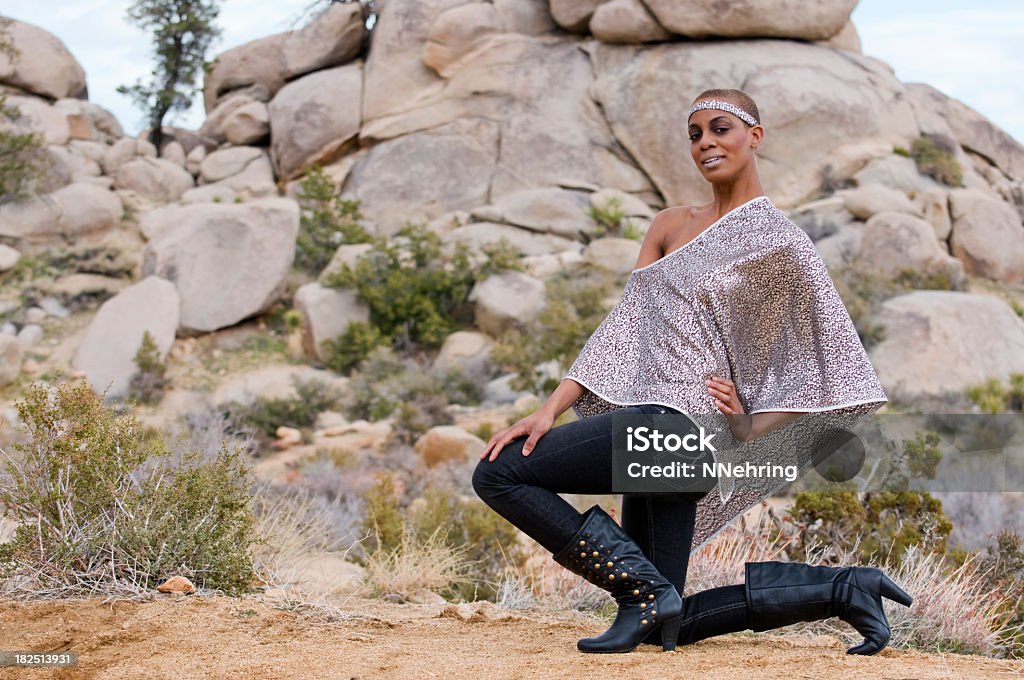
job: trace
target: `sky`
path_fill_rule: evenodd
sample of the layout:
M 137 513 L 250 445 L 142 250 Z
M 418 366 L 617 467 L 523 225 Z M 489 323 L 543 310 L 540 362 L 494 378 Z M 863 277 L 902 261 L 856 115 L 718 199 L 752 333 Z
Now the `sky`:
M 1024 4 L 1018 0 L 861 0 L 851 16 L 860 36 L 864 53 L 890 64 L 901 82 L 925 82 L 974 108 L 1020 141 L 1024 143 Z M 0 0 L 0 13 L 35 24 L 60 37 L 86 70 L 90 100 L 112 111 L 129 134 L 136 134 L 144 124 L 143 114 L 115 89 L 120 84 L 131 84 L 147 75 L 151 64 L 148 36 L 123 20 L 131 0 Z M 224 0 L 218 22 L 224 31 L 212 50 L 213 55 L 253 39 L 297 27 L 316 0 Z M 167 118 L 165 122 L 197 129 L 204 117 L 200 95 L 190 112 Z

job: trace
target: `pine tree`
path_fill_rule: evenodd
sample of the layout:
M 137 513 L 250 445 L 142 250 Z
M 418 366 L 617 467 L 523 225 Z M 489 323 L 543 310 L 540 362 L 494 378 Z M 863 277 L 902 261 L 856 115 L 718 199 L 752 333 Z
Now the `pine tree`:
M 155 63 L 149 82 L 138 81 L 133 86 L 118 86 L 118 92 L 132 98 L 138 106 L 147 112 L 150 129 L 149 139 L 159 150 L 163 141 L 162 125 L 164 117 L 171 111 L 184 111 L 191 107 L 194 95 L 198 92 L 197 78 L 203 72 L 205 53 L 221 31 L 213 24 L 219 12 L 219 0 L 137 0 L 126 13 L 128 21 L 143 29 L 152 31 Z

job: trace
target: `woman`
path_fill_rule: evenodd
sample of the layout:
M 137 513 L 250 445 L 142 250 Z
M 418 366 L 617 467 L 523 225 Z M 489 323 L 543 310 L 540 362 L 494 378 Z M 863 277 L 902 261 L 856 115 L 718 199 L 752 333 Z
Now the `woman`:
M 492 436 L 473 475 L 474 490 L 492 508 L 552 552 L 554 561 L 609 591 L 620 606 L 614 622 L 604 634 L 577 642 L 584 652 L 627 652 L 648 638 L 666 650 L 726 632 L 767 629 L 839 615 L 866 638 L 847 653 L 874 654 L 887 644 L 891 633 L 881 604 L 882 595 L 908 606 L 912 599 L 879 570 L 861 567 L 837 568 L 778 562 L 747 562 L 745 582 L 681 597 L 696 531 L 702 544 L 738 514 L 782 485 L 764 481 L 738 489 L 719 478 L 720 493 L 624 494 L 621 528 L 596 505 L 581 515 L 558 493 L 612 493 L 612 415 L 678 414 L 694 432 L 705 424 L 733 442 L 735 460 L 785 459 L 806 470 L 822 431 L 877 409 L 887 401 L 849 317 L 810 239 L 765 197 L 756 168 L 756 149 L 765 137 L 756 105 L 742 90 L 718 89 L 700 93 L 690 110 L 688 126 L 693 161 L 714 192 L 711 205 L 671 207 L 655 216 L 619 303 L 595 331 L 561 383 L 539 410 Z M 555 428 L 553 422 L 571 405 L 581 419 Z M 792 433 L 811 432 L 811 445 Z

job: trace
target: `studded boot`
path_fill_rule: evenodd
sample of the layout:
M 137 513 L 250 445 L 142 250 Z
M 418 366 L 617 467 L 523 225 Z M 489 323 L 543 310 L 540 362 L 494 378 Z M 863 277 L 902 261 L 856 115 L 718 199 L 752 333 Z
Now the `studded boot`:
M 554 561 L 610 593 L 619 606 L 615 620 L 609 629 L 598 637 L 580 639 L 577 644 L 579 651 L 602 653 L 628 652 L 634 649 L 655 625 L 661 624 L 663 650 L 675 649 L 682 609 L 682 601 L 674 586 L 657 571 L 633 540 L 597 504 L 584 514 L 584 523 L 568 545 L 552 557 Z
M 912 598 L 879 569 L 871 567 L 833 567 L 773 561 L 746 563 L 746 584 L 751 630 L 763 631 L 802 621 L 813 621 L 837 616 L 854 627 L 865 639 L 862 643 L 848 649 L 847 654 L 872 655 L 888 645 L 891 632 L 883 607 L 881 596 L 908 607 L 912 604 Z

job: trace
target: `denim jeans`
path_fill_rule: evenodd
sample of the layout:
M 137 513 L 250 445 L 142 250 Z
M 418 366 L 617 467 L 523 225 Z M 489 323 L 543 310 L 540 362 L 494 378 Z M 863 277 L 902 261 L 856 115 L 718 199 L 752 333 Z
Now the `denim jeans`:
M 540 438 L 529 456 L 521 455 L 526 436 L 517 438 L 502 449 L 495 461 L 481 460 L 474 471 L 473 488 L 484 502 L 552 553 L 558 552 L 573 538 L 583 523 L 583 515 L 557 494 L 610 494 L 612 486 L 612 411 L 552 428 Z M 697 502 L 706 492 L 689 492 L 676 494 L 625 494 L 622 505 L 622 527 L 660 572 L 683 594 L 692 543 Z M 684 598 L 684 620 L 678 643 L 685 644 L 716 635 L 748 628 L 745 587 L 741 584 L 710 589 Z M 627 407 L 613 412 L 620 414 L 680 413 L 674 409 L 660 405 L 647 404 Z

